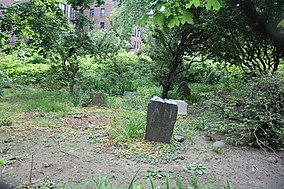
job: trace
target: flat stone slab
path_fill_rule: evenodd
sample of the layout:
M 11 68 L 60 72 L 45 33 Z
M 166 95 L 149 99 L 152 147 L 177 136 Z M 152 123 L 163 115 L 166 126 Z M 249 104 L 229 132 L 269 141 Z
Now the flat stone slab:
M 165 143 L 170 143 L 172 136 L 175 122 L 176 122 L 178 107 L 176 102 L 158 97 L 153 97 L 150 101 L 148 105 L 147 116 L 147 124 L 146 129 L 145 140 L 146 140 Z
M 178 107 L 178 113 L 176 114 L 181 115 L 187 115 L 188 114 L 187 111 L 188 104 L 183 100 L 171 100 L 177 103 Z
M 178 142 L 183 142 L 185 140 L 183 136 L 175 136 L 174 139 Z

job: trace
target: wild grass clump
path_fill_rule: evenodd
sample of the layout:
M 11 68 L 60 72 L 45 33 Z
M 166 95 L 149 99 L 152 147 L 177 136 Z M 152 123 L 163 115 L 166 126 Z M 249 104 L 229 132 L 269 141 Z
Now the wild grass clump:
M 118 117 L 114 116 L 109 129 L 111 135 L 113 136 L 115 143 L 123 142 L 127 142 L 136 139 L 142 138 L 143 134 L 143 131 L 145 130 L 146 122 L 145 114 L 136 112 L 138 113 L 134 116 L 133 114 L 125 115 L 124 116 L 126 117 Z

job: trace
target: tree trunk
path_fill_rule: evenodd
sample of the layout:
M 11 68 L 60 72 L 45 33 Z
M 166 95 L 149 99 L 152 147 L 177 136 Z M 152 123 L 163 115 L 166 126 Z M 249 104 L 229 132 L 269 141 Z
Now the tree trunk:
M 162 97 L 164 99 L 168 97 L 168 93 L 171 89 L 170 85 L 168 84 L 163 84 L 165 85 L 161 85 L 163 86 Z
M 69 78 L 69 91 L 71 95 L 74 94 L 74 89 L 76 82 L 74 78 Z

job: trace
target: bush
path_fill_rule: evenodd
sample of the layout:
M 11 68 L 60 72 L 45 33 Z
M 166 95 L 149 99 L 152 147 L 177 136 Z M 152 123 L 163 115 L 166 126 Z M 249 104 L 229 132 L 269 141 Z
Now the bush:
M 78 82 L 81 87 L 88 87 L 96 90 L 100 90 L 105 92 L 111 95 L 122 95 L 126 91 L 136 91 L 139 86 L 149 86 L 153 85 L 151 78 L 151 69 L 147 69 L 151 66 L 150 60 L 146 57 L 139 57 L 133 53 L 121 52 L 113 58 L 106 59 L 101 62 L 92 62 L 93 60 L 89 58 L 82 59 L 82 64 L 79 73 Z
M 215 84 L 220 80 L 224 73 L 214 64 L 206 62 L 202 62 L 204 63 L 193 63 L 188 71 L 181 73 L 182 74 L 178 76 L 181 81 L 186 80 L 189 82 L 194 83 L 214 84 Z
M 270 147 L 278 148 L 282 146 L 283 148 L 284 141 L 283 137 L 284 133 L 283 127 L 284 123 L 284 79 L 276 75 L 272 76 L 264 76 L 266 77 L 252 79 L 241 83 L 233 91 L 224 93 L 219 92 L 216 94 L 217 98 L 209 101 L 216 111 L 218 109 L 219 114 L 223 119 L 220 123 L 216 124 L 215 128 L 211 127 L 214 131 L 217 127 L 217 131 L 223 130 L 229 138 L 238 143 L 257 145 L 264 149 L 270 149 Z
M 6 76 L 10 78 L 12 82 L 18 84 L 23 85 L 36 84 L 41 83 L 41 82 L 44 77 L 44 72 L 49 69 L 50 66 L 44 63 L 34 64 L 36 63 L 31 60 L 34 60 L 33 58 L 25 58 L 25 59 L 18 57 L 14 55 L 7 55 L 6 57 L 1 60 L 0 69 Z M 31 61 L 33 62 L 32 63 L 28 63 Z

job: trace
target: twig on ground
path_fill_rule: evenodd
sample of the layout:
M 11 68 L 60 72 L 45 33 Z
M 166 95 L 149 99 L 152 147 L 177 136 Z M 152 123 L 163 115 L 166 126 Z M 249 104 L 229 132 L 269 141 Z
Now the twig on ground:
M 70 153 L 63 150 L 62 149 L 61 145 L 62 144 L 58 143 L 60 151 L 61 152 L 71 156 L 73 156 L 79 159 L 82 159 L 80 157 L 75 154 Z
M 29 184 L 32 184 L 32 177 L 33 163 L 33 159 L 34 157 L 32 153 L 31 162 L 30 172 L 29 179 Z
M 256 134 L 256 132 L 257 128 L 255 128 L 253 132 L 253 134 L 259 147 L 266 153 L 267 153 L 267 149 L 272 151 L 275 156 L 279 158 L 279 156 L 275 151 L 274 149 L 267 145 L 262 141 L 260 140 Z M 261 126 L 260 128 L 262 129 Z

